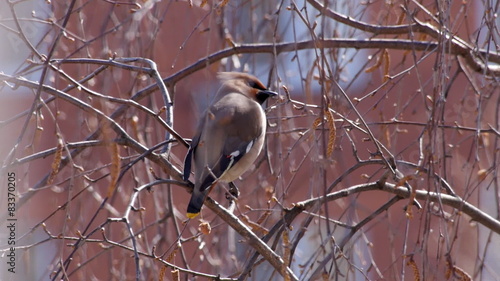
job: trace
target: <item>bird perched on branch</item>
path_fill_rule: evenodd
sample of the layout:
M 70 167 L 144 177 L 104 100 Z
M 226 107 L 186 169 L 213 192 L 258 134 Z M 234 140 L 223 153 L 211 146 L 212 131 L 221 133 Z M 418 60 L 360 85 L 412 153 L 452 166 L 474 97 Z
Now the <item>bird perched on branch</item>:
M 191 171 L 191 167 L 194 163 L 195 173 L 195 186 L 187 210 L 187 216 L 192 219 L 198 215 L 209 192 L 217 182 L 228 182 L 234 187 L 231 183 L 247 170 L 254 162 L 262 149 L 265 137 L 266 127 L 266 117 L 261 105 L 267 98 L 278 94 L 269 90 L 254 76 L 245 73 L 229 72 L 219 73 L 218 77 L 222 82 L 222 86 L 218 91 L 213 102 L 206 110 L 200 118 L 195 136 L 193 138 L 185 159 L 184 168 L 184 180 L 188 181 Z

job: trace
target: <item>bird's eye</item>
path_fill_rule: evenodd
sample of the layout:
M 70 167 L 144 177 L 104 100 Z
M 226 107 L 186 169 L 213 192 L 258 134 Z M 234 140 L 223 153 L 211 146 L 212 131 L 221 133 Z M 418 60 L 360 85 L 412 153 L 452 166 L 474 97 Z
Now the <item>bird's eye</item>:
M 252 88 L 260 90 L 266 90 L 266 88 L 260 83 L 256 81 L 252 80 L 247 80 L 248 85 Z

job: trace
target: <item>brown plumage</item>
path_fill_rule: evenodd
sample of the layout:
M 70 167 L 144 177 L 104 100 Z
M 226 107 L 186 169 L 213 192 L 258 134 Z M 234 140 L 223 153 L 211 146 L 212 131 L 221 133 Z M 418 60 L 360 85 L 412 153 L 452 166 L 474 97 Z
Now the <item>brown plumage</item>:
M 270 91 L 255 77 L 249 74 L 233 72 L 219 73 L 218 78 L 223 82 L 215 97 L 214 101 L 201 116 L 196 133 L 193 138 L 185 160 L 184 171 L 184 180 L 189 179 L 192 161 L 195 169 L 195 186 L 187 210 L 187 217 L 192 218 L 198 215 L 205 200 L 212 186 L 219 181 L 226 182 L 232 182 L 247 170 L 253 163 L 262 149 L 265 137 L 266 125 L 266 117 L 261 105 L 268 97 L 277 95 L 277 93 Z

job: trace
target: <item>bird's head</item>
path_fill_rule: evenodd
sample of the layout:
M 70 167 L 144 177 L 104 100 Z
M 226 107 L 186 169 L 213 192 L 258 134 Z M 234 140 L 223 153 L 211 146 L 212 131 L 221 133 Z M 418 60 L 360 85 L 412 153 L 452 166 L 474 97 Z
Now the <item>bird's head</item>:
M 252 75 L 246 73 L 236 72 L 220 72 L 217 77 L 221 80 L 222 84 L 221 90 L 218 92 L 237 92 L 241 93 L 261 104 L 266 101 L 267 98 L 279 95 L 275 92 L 267 89 L 259 79 Z

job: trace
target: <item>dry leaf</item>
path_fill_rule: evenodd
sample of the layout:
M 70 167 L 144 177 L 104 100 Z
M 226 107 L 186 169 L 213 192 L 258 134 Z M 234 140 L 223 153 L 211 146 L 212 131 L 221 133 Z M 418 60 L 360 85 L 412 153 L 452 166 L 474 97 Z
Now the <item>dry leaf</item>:
M 329 158 L 332 154 L 334 150 L 335 145 L 336 133 L 335 121 L 332 112 L 328 109 L 326 110 L 325 111 L 325 115 L 327 119 L 329 130 L 329 134 L 327 148 L 327 155 Z
M 51 165 L 51 172 L 47 180 L 47 185 L 51 185 L 55 177 L 59 171 L 60 165 L 62 158 L 62 154 L 64 146 L 63 147 L 63 142 L 61 138 L 58 138 L 58 142 L 56 150 L 54 157 L 54 159 Z
M 413 259 L 413 257 L 410 257 L 406 264 L 407 266 L 411 267 L 413 272 L 414 278 L 415 281 L 420 281 L 420 276 L 418 268 L 416 263 Z
M 482 169 L 477 172 L 477 173 L 479 181 L 483 181 L 486 177 L 488 173 L 488 170 L 486 169 Z
M 209 223 L 207 222 L 201 222 L 199 225 L 199 231 L 203 234 L 205 235 L 209 235 L 211 232 L 211 227 Z

